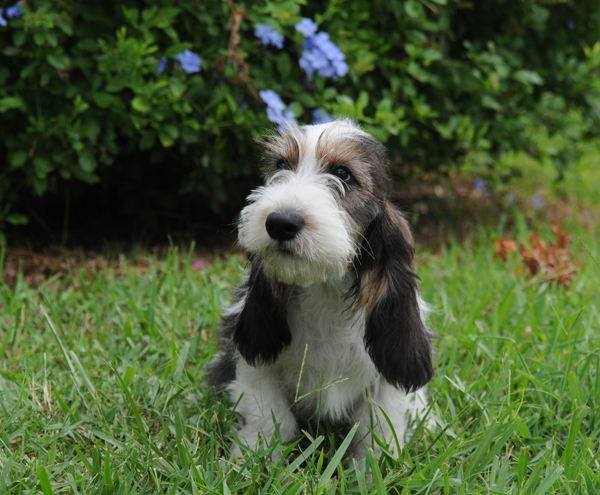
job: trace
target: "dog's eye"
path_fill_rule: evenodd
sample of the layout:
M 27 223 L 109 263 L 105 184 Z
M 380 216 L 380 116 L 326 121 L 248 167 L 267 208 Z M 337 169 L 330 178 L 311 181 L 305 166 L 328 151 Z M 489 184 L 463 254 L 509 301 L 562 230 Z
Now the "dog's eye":
M 276 168 L 280 170 L 289 170 L 290 168 L 290 166 L 288 162 L 284 159 L 278 159 L 276 163 Z
M 343 167 L 334 167 L 331 173 L 335 176 L 339 178 L 341 180 L 346 183 L 348 183 L 352 182 L 353 178 L 347 168 Z

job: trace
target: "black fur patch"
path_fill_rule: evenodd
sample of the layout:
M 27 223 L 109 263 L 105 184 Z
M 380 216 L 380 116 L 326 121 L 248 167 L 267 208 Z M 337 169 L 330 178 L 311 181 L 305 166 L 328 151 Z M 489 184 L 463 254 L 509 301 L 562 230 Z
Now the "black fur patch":
M 233 329 L 232 339 L 237 349 L 250 365 L 274 362 L 281 351 L 291 343 L 292 338 L 286 318 L 285 309 L 281 301 L 274 293 L 273 281 L 265 275 L 260 258 L 252 257 L 252 269 L 247 283 L 248 291 L 245 304 Z
M 368 310 L 364 342 L 367 350 L 377 369 L 388 382 L 409 392 L 417 390 L 430 381 L 434 374 L 432 363 L 432 347 L 429 333 L 421 318 L 417 300 L 417 277 L 412 267 L 412 262 L 414 250 L 408 228 L 400 214 L 390 206 L 386 205 L 381 213 L 372 223 L 367 231 L 360 256 L 355 265 L 358 278 L 351 294 L 356 300 L 360 295 L 362 278 L 368 274 L 370 280 L 374 287 L 361 288 L 378 295 Z
M 230 344 L 226 347 L 223 347 L 222 352 L 215 357 L 209 364 L 207 368 L 208 374 L 208 381 L 211 386 L 219 390 L 225 389 L 229 384 L 235 380 L 236 376 L 236 364 L 234 355 L 234 351 Z

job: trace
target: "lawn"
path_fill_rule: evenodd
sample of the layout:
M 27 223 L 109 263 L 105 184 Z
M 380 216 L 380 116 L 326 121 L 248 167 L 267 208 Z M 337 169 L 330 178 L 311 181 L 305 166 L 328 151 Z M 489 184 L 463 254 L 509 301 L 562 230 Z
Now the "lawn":
M 527 275 L 519 252 L 507 253 L 507 261 L 494 257 L 495 241 L 509 234 L 530 250 L 533 230 L 549 242 L 555 237 L 548 223 L 512 211 L 460 242 L 443 242 L 441 250 L 418 249 L 421 294 L 436 307 L 430 323 L 437 333 L 436 375 L 429 388 L 435 427 L 416 426 L 416 431 L 397 462 L 385 454 L 378 460 L 368 457 L 366 471 L 355 469 L 347 453 L 348 433 L 323 426 L 309 430 L 298 444 L 271 446 L 236 463 L 229 459 L 230 432 L 238 417 L 207 388 L 204 367 L 214 352 L 220 310 L 229 300 L 230 289 L 242 279 L 243 258 L 234 256 L 216 257 L 198 269 L 191 250 L 173 250 L 165 260 L 148 259 L 144 265 L 122 258 L 109 269 L 93 273 L 74 268 L 32 289 L 19 277 L 13 287 L 0 286 L 0 493 L 82 494 L 175 493 L 422 493 L 443 494 L 508 493 L 597 493 L 600 488 L 600 263 L 600 232 L 595 223 L 582 227 L 575 214 L 561 226 L 574 241 L 566 250 L 579 266 L 567 288 L 545 279 L 547 274 Z M 280 462 L 270 461 L 273 448 L 285 452 Z

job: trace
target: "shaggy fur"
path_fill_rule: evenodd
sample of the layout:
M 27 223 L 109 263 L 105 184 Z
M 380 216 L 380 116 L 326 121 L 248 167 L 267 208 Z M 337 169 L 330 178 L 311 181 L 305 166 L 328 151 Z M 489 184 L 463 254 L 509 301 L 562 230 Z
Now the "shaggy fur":
M 367 447 L 372 446 L 371 429 L 396 453 L 403 446 L 409 417 L 421 414 L 427 405 L 423 386 L 433 377 L 431 335 L 425 325 L 428 307 L 419 297 L 413 265 L 414 248 L 410 229 L 400 212 L 391 204 L 389 170 L 383 145 L 347 120 L 322 125 L 291 128 L 262 142 L 265 149 L 264 167 L 265 185 L 252 192 L 240 216 L 239 243 L 250 253 L 251 271 L 235 294 L 236 302 L 225 312 L 220 339 L 222 349 L 209 366 L 209 379 L 214 386 L 227 391 L 245 419 L 236 434 L 242 443 L 254 448 L 261 437 L 270 442 L 276 418 L 283 440 L 290 441 L 300 434 L 300 425 L 318 418 L 338 424 L 361 423 L 354 447 L 356 458 L 363 458 Z M 233 446 L 235 456 L 242 455 L 238 446 Z

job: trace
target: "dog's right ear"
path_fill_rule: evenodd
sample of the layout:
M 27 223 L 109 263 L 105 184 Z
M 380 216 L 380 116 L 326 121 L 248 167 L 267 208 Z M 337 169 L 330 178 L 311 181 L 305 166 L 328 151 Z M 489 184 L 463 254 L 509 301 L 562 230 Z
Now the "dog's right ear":
M 279 296 L 280 284 L 265 274 L 263 268 L 261 259 L 257 257 L 251 258 L 252 268 L 247 283 L 247 291 L 243 308 L 233 330 L 233 340 L 237 349 L 250 365 L 274 362 L 283 349 L 291 343 L 292 337 L 287 322 L 285 309 Z
M 431 380 L 433 376 L 431 336 L 422 318 L 419 302 L 416 274 L 413 267 L 413 257 L 414 249 L 409 227 L 399 211 L 387 202 L 365 234 L 361 256 L 355 264 L 357 279 L 351 295 L 355 300 L 358 307 L 365 307 L 367 317 L 364 341 L 366 349 L 378 370 L 388 382 L 409 392 L 414 392 Z

